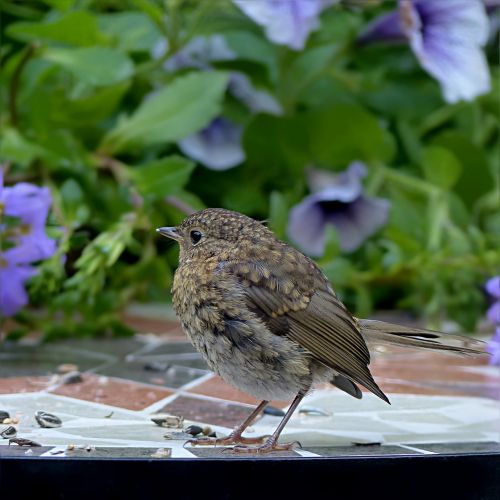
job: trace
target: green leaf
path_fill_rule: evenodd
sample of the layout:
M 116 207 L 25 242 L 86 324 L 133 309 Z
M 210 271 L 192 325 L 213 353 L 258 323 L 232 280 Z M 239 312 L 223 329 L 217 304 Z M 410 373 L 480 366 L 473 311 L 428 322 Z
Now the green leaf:
M 194 162 L 179 156 L 169 156 L 135 168 L 128 170 L 129 175 L 141 193 L 145 195 L 153 195 L 157 197 L 163 198 L 172 194 L 184 187 L 188 180 L 195 166 Z
M 309 49 L 298 56 L 290 65 L 283 78 L 283 82 L 281 92 L 282 99 L 284 103 L 294 102 L 301 93 L 316 80 L 319 75 L 330 65 L 333 58 L 338 49 L 336 45 L 329 44 Z
M 287 166 L 295 169 L 300 169 L 311 160 L 309 150 L 307 131 L 307 124 L 302 116 L 280 117 L 262 114 L 253 118 L 245 129 L 243 143 L 248 163 L 253 166 L 269 169 L 282 168 Z
M 237 55 L 239 59 L 251 61 L 262 64 L 267 68 L 270 78 L 274 81 L 277 76 L 277 48 L 265 39 L 251 32 L 236 31 L 223 34 L 229 46 Z
M 134 114 L 121 122 L 104 137 L 100 150 L 112 154 L 123 150 L 132 145 L 142 147 L 176 141 L 203 128 L 220 113 L 221 103 L 227 84 L 228 77 L 226 73 L 216 72 L 199 72 L 176 78 L 172 83 L 143 102 Z
M 128 52 L 149 52 L 161 36 L 160 32 L 156 26 L 147 15 L 141 12 L 136 12 L 128 11 L 105 14 L 101 14 L 98 18 L 98 25 L 103 32 L 115 39 L 118 48 Z
M 288 210 L 289 208 L 285 198 L 281 192 L 277 191 L 273 191 L 271 194 L 269 204 L 269 228 L 280 238 L 284 238 L 288 221 Z
M 435 145 L 443 147 L 451 151 L 460 162 L 463 168 L 462 173 L 455 187 L 455 192 L 460 195 L 466 205 L 471 206 L 480 197 L 493 189 L 494 185 L 494 178 L 492 174 L 487 157 L 484 150 L 470 141 L 468 138 L 461 134 L 453 131 L 446 131 L 439 135 L 433 142 Z
M 351 103 L 339 103 L 325 110 L 311 112 L 307 118 L 307 127 L 304 132 L 308 133 L 311 152 L 315 161 L 320 164 L 340 167 L 344 167 L 349 163 L 356 160 L 373 161 L 388 163 L 393 158 L 395 151 L 394 138 L 382 127 L 377 118 L 357 104 Z
M 7 128 L 2 133 L 0 144 L 0 163 L 7 160 L 14 162 L 22 166 L 28 166 L 36 157 L 43 157 L 47 155 L 47 151 L 42 147 L 26 139 L 14 128 Z
M 66 48 L 48 48 L 43 53 L 43 58 L 58 64 L 72 73 L 80 81 L 87 84 L 99 86 L 112 85 L 123 81 L 129 78 L 133 74 L 134 68 L 132 60 L 124 53 L 116 49 L 101 47 L 90 47 L 86 48 L 64 49 Z
M 86 46 L 98 44 L 105 37 L 99 32 L 96 17 L 88 11 L 72 11 L 54 21 L 42 22 L 19 22 L 11 24 L 7 29 L 7 34 L 14 39 L 25 41 L 34 41 L 57 42 L 71 45 L 82 46 Z
M 85 222 L 88 218 L 90 214 L 90 210 L 84 203 L 85 200 L 83 191 L 78 183 L 73 179 L 68 179 L 61 185 L 59 193 L 61 197 L 63 210 L 65 215 L 65 218 L 75 226 L 77 226 Z
M 421 166 L 427 180 L 433 184 L 445 190 L 449 189 L 455 185 L 461 174 L 462 167 L 453 153 L 446 149 L 438 146 L 429 146 L 423 150 L 421 161 Z

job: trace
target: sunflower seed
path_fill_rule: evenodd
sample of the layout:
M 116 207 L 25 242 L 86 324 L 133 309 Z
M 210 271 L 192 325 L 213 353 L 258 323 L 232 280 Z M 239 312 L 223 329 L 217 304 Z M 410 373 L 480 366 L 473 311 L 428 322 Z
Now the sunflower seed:
M 17 432 L 16 428 L 12 426 L 9 426 L 5 428 L 0 432 L 0 437 L 4 439 L 10 439 L 16 437 L 17 433 Z
M 180 416 L 164 414 L 157 414 L 153 416 L 152 415 L 151 419 L 154 423 L 162 427 L 173 428 L 182 428 L 184 419 L 184 417 Z
M 35 414 L 35 418 L 39 425 L 44 428 L 52 428 L 61 427 L 62 423 L 60 418 L 52 414 L 42 411 L 37 411 Z

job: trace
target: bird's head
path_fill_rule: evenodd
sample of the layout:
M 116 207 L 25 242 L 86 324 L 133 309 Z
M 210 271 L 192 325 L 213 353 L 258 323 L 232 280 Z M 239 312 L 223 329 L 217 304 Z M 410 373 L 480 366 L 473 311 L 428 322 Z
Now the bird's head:
M 181 262 L 186 259 L 206 259 L 216 257 L 225 260 L 240 256 L 245 253 L 253 254 L 258 251 L 259 244 L 263 241 L 275 240 L 274 235 L 262 224 L 249 217 L 239 213 L 219 208 L 210 208 L 191 214 L 179 226 L 158 228 L 157 232 L 166 237 L 177 241 L 180 246 L 180 253 L 179 258 Z

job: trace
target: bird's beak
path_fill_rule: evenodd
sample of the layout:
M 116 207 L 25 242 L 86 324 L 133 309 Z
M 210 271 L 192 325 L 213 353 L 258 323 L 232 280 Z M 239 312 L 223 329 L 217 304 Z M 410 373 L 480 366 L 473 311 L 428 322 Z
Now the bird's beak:
M 176 227 L 161 227 L 156 229 L 156 232 L 160 233 L 162 236 L 179 241 L 183 238 L 182 237 L 179 233 Z

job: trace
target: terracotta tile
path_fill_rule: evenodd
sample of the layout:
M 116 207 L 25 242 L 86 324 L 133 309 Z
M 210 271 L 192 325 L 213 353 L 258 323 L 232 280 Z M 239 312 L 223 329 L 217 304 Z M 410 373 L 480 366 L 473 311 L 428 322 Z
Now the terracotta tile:
M 150 333 L 166 335 L 177 337 L 181 332 L 179 322 L 165 319 L 151 319 L 142 317 L 126 315 L 123 319 L 127 326 L 128 326 L 138 333 Z
M 214 375 L 212 378 L 194 387 L 190 390 L 188 392 L 205 395 L 225 400 L 233 401 L 253 405 L 258 405 L 260 401 L 226 383 L 222 378 Z M 279 408 L 287 407 L 291 402 L 273 401 L 269 404 Z
M 135 382 L 123 381 L 105 377 L 101 377 L 93 376 L 85 376 L 84 381 L 78 384 L 63 385 L 52 391 L 53 393 L 78 399 L 90 401 L 133 410 L 141 410 L 161 399 L 173 394 L 173 392 L 162 388 L 151 387 Z
M 252 411 L 252 407 L 231 403 L 224 401 L 208 400 L 194 397 L 184 396 L 179 396 L 160 410 L 159 413 L 168 413 L 183 416 L 185 419 L 214 424 L 232 428 L 242 422 Z
M 0 394 L 12 394 L 34 392 L 45 390 L 51 385 L 52 377 L 46 376 L 25 376 L 21 377 L 10 377 L 0 378 Z
M 400 379 L 409 381 L 426 382 L 442 381 L 453 382 L 462 382 L 492 384 L 496 383 L 500 383 L 500 378 L 487 373 L 474 372 L 468 371 L 462 367 L 438 365 L 428 366 L 422 365 L 382 364 L 376 364 L 372 367 L 371 371 L 375 378 L 379 377 Z

